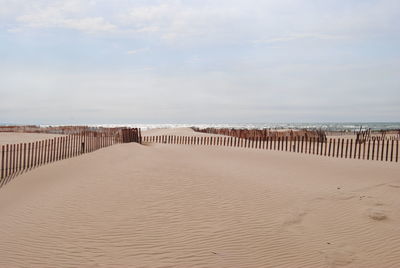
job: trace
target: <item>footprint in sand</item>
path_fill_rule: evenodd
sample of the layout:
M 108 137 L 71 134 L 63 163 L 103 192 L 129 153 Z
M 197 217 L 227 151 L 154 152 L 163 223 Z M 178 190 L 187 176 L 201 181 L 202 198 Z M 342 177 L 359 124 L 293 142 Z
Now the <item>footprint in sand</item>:
M 283 221 L 283 228 L 293 231 L 299 231 L 298 228 L 301 228 L 301 223 L 303 219 L 307 214 L 308 213 L 304 210 L 300 209 L 293 211 L 286 216 Z
M 351 263 L 355 260 L 355 253 L 353 249 L 351 247 L 347 246 L 343 246 L 341 247 L 334 247 L 325 251 L 322 252 L 328 265 L 328 267 L 333 267 L 331 268 L 345 266 Z
M 388 184 L 389 187 L 396 188 L 400 188 L 400 185 L 398 184 Z
M 378 208 L 370 208 L 367 210 L 367 214 L 369 218 L 374 220 L 377 221 L 382 221 L 387 219 L 387 214 L 385 210 Z

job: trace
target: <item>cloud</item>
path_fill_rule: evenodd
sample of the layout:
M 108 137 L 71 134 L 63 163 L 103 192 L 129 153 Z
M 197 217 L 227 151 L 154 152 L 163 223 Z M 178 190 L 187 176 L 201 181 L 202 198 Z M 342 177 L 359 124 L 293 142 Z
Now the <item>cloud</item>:
M 35 28 L 39 29 L 44 28 L 60 28 L 71 29 L 88 33 L 101 32 L 109 32 L 117 29 L 117 26 L 109 22 L 102 16 L 96 15 L 90 16 L 87 11 L 90 6 L 90 1 L 70 0 L 72 1 L 53 1 L 49 2 L 45 1 L 38 1 L 33 4 L 27 4 L 19 13 L 14 9 L 16 26 L 9 29 L 9 31 L 20 31 L 24 28 Z
M 173 0 L 155 1 L 115 1 L 111 2 L 101 1 L 73 0 L 66 1 L 58 0 L 39 0 L 35 1 L 19 0 L 0 0 L 0 14 L 7 19 L 6 24 L 10 30 L 28 28 L 65 28 L 90 33 L 96 32 L 113 33 L 128 37 L 150 36 L 165 41 L 181 41 L 204 42 L 208 41 L 233 42 L 248 40 L 257 40 L 261 43 L 272 43 L 293 41 L 309 38 L 315 38 L 321 40 L 342 39 L 344 37 L 376 34 L 379 30 L 388 31 L 396 29 L 397 18 L 400 14 L 400 2 L 395 0 L 369 1 L 358 1 L 350 0 L 345 3 L 338 4 L 334 1 L 328 1 L 312 4 L 305 0 L 271 0 L 267 1 L 253 0 L 243 1 L 237 0 L 205 1 L 179 1 Z
M 111 31 L 116 29 L 116 26 L 108 22 L 102 17 L 94 17 L 72 18 L 65 18 L 62 14 L 56 13 L 53 14 L 45 12 L 44 13 L 32 14 L 20 16 L 17 19 L 17 21 L 23 23 L 25 26 L 35 28 L 61 28 L 72 29 L 90 33 L 96 32 Z
M 289 42 L 303 39 L 307 39 L 328 40 L 341 40 L 350 38 L 350 36 L 339 35 L 319 34 L 307 33 L 305 34 L 295 34 L 277 37 L 270 38 L 263 40 L 254 40 L 253 43 L 260 44 L 264 43 L 265 44 L 269 44 L 285 42 Z
M 129 50 L 128 49 L 127 54 L 132 55 L 142 52 L 148 51 L 150 49 L 146 48 L 143 48 L 134 50 Z
M 240 18 L 244 14 L 236 7 L 231 7 L 230 5 L 216 6 L 218 5 L 211 6 L 206 3 L 204 6 L 189 5 L 185 5 L 179 2 L 173 1 L 165 1 L 169 4 L 164 3 L 156 5 L 151 5 L 132 7 L 125 13 L 120 14 L 118 18 L 121 26 L 127 29 L 131 29 L 138 33 L 156 34 L 162 39 L 167 40 L 171 40 L 184 37 L 196 37 L 212 34 L 218 32 L 223 33 L 228 25 L 233 21 Z

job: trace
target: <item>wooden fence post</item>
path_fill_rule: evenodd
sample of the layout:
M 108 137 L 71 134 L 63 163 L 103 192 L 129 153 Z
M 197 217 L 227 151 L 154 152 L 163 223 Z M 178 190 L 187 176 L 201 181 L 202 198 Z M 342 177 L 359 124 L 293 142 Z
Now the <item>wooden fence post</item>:
M 386 156 L 385 161 L 388 161 L 388 157 L 389 147 L 389 142 L 391 141 L 387 140 L 386 143 Z
M 51 158 L 51 162 L 53 162 L 57 161 L 56 158 L 57 143 L 57 139 L 58 138 L 54 137 L 52 143 L 52 151 L 51 156 L 52 154 Z
M 296 152 L 299 153 L 300 152 L 300 148 L 301 142 L 300 141 L 300 137 L 301 136 L 297 137 L 296 141 L 297 145 L 297 149 Z
M 31 149 L 30 164 L 30 168 L 31 170 L 34 166 L 35 152 L 36 148 L 35 147 L 35 143 L 33 142 L 31 142 Z
M 385 141 L 386 140 L 382 139 L 382 143 L 381 154 L 381 161 L 383 161 L 384 157 L 384 145 Z
M 375 139 L 373 139 L 372 142 L 372 149 L 371 160 L 374 160 L 375 150 Z
M 6 153 L 5 165 L 4 169 L 5 167 L 5 176 L 6 178 L 9 174 L 9 155 L 10 147 L 7 143 L 6 148 L 6 150 L 5 154 Z
M 46 140 L 48 139 L 44 140 L 44 145 L 43 160 L 42 158 L 43 164 L 47 164 L 48 162 L 47 163 L 48 150 L 49 152 L 48 148 L 49 150 L 48 145 L 48 140 Z
M 352 156 L 352 153 L 353 139 L 350 139 L 350 144 L 349 157 L 351 160 Z
M 19 162 L 17 170 L 20 171 L 21 171 L 22 167 L 22 154 L 23 150 L 22 147 L 23 149 L 23 145 L 21 142 L 19 145 L 19 153 L 18 151 L 19 158 Z
M 23 164 L 22 169 L 25 170 L 26 168 L 26 149 L 27 151 L 26 143 L 24 143 L 23 148 L 24 153 L 23 154 Z
M 52 146 L 51 158 L 51 162 L 57 161 L 55 160 L 56 144 L 56 140 L 55 136 L 52 140 L 52 144 L 51 148 Z
M 39 150 L 38 141 L 36 141 L 35 144 L 35 153 L 34 166 L 35 168 L 38 164 L 38 156 Z
M 13 174 L 15 173 L 17 169 L 18 151 L 18 144 L 14 144 L 13 149 L 13 163 L 12 170 Z
M 44 163 L 43 159 L 44 161 L 45 147 L 45 141 L 43 141 L 45 140 L 41 141 L 41 145 L 40 160 L 40 165 L 43 165 Z
M 362 159 L 364 160 L 365 158 L 366 144 L 366 142 L 368 141 L 364 140 L 363 145 L 363 155 Z
M 322 137 L 320 140 L 320 155 L 323 155 L 324 139 Z
M 19 145 L 17 144 L 15 144 L 14 151 L 13 169 L 13 173 L 16 173 L 18 169 L 18 149 Z
M 285 152 L 287 152 L 288 140 L 288 136 L 286 136 L 285 139 Z
M 74 134 L 74 156 L 80 155 L 79 154 L 80 145 L 79 136 L 77 134 Z M 108 146 L 111 146 L 112 144 L 112 137 L 110 136 L 108 136 Z
M 312 154 L 315 154 L 315 137 L 312 137 Z
M 328 157 L 332 156 L 331 155 L 331 146 L 332 140 L 330 137 L 329 139 L 328 153 Z
M 392 163 L 393 159 L 393 150 L 394 144 L 394 140 L 393 138 L 391 144 L 391 149 L 390 160 Z
M 1 175 L 0 179 L 2 180 L 4 178 L 5 158 L 5 147 L 6 146 L 2 145 L 2 150 L 1 157 L 2 155 L 1 170 Z
M 30 159 L 31 147 L 31 143 L 28 143 L 27 156 L 27 162 L 25 168 L 28 169 L 29 169 L 30 165 Z
M 301 143 L 300 148 L 301 146 L 300 151 L 302 154 L 304 151 L 303 152 L 304 148 L 304 136 L 301 136 Z
M 30 148 L 30 154 L 29 159 L 30 157 L 29 167 L 30 169 L 33 168 L 34 158 L 34 142 L 31 142 L 30 145 L 31 145 Z
M 11 147 L 11 155 L 10 170 L 10 171 L 11 176 L 14 172 L 15 164 L 15 145 L 14 143 Z
M 57 147 L 58 147 L 57 145 L 58 137 L 54 137 L 53 140 L 52 156 L 52 162 L 58 161 L 57 160 Z
M 40 144 L 40 154 L 39 159 L 40 157 L 39 164 L 39 165 L 43 165 L 43 162 L 44 148 L 45 150 L 44 145 L 44 141 L 41 141 Z
M 357 157 L 357 145 L 360 141 L 356 139 L 354 143 L 354 157 L 352 158 L 356 159 Z
M 65 159 L 65 153 L 66 149 L 65 151 L 66 143 L 66 137 L 62 137 L 62 141 L 61 154 L 61 160 Z
M 86 142 L 85 135 L 80 134 L 80 154 L 84 154 L 86 149 L 85 147 L 87 146 Z M 118 142 L 116 139 L 115 142 Z M 58 152 L 58 149 L 57 150 Z
M 41 157 L 42 149 L 41 147 L 42 143 L 43 142 L 39 141 L 37 143 L 37 153 L 36 166 L 40 166 Z
M 21 155 L 21 151 L 20 147 L 21 145 L 20 143 L 16 145 L 16 166 L 15 170 L 17 173 L 20 169 Z
M 43 163 L 46 164 L 47 164 L 47 158 L 49 149 L 48 146 L 48 140 L 46 140 L 48 139 L 44 140 L 44 148 L 43 159 Z
M 59 140 L 58 148 L 58 152 L 59 156 L 58 155 L 58 160 L 62 160 L 63 158 L 64 141 L 64 137 L 60 137 Z
M 57 152 L 58 156 L 57 157 L 57 161 L 63 160 L 62 159 L 62 153 L 63 143 L 64 137 L 59 137 L 58 144 Z
M 16 173 L 17 169 L 18 159 L 18 144 L 15 144 L 14 151 L 14 156 L 13 169 L 13 173 Z

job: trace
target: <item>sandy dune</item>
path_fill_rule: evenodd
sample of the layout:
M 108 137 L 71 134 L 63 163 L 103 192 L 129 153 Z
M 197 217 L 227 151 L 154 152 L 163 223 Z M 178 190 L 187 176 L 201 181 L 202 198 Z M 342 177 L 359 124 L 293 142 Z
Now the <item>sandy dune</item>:
M 18 177 L 0 190 L 0 267 L 381 267 L 398 267 L 400 259 L 400 165 L 395 163 L 335 159 L 308 155 L 250 149 L 160 144 L 152 145 L 120 144 L 89 154 L 44 166 Z
M 0 132 L 0 145 L 9 144 L 23 143 L 28 142 L 32 142 L 39 141 L 47 139 L 53 139 L 51 138 L 62 136 L 62 135 L 53 134 L 39 133 L 20 133 L 4 132 Z

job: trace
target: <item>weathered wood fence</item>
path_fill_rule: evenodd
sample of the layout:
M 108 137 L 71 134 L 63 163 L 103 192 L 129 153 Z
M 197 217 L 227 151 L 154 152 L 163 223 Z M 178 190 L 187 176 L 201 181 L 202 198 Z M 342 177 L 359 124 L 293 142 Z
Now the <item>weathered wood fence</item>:
M 295 137 L 299 137 L 303 136 L 307 138 L 319 138 L 321 141 L 326 139 L 326 135 L 324 131 L 320 130 L 285 130 L 258 129 L 246 129 L 224 128 L 201 128 L 191 127 L 194 131 L 203 133 L 212 134 L 231 136 L 246 139 L 254 139 L 259 138 L 263 140 L 274 138 L 277 139 L 278 137 L 282 138 L 287 137 L 290 139 L 294 139 Z
M 250 138 L 247 139 L 229 136 L 185 136 L 164 135 L 160 136 L 147 136 L 143 137 L 143 141 L 149 143 L 181 144 L 192 145 L 224 146 L 270 150 L 286 151 L 291 152 L 310 154 L 339 158 L 356 159 L 397 162 L 399 161 L 399 139 L 390 139 L 378 140 L 372 139 L 362 143 L 358 142 L 354 139 L 338 138 L 331 138 L 323 140 L 313 137 L 284 137 Z
M 0 188 L 13 178 L 22 173 L 43 165 L 57 161 L 78 156 L 83 154 L 92 152 L 105 147 L 120 143 L 125 143 L 134 142 L 141 143 L 141 130 L 136 128 L 128 129 L 119 129 L 109 129 L 105 131 L 102 130 L 86 131 L 81 132 L 39 141 L 24 143 L 1 145 L 0 160 Z

